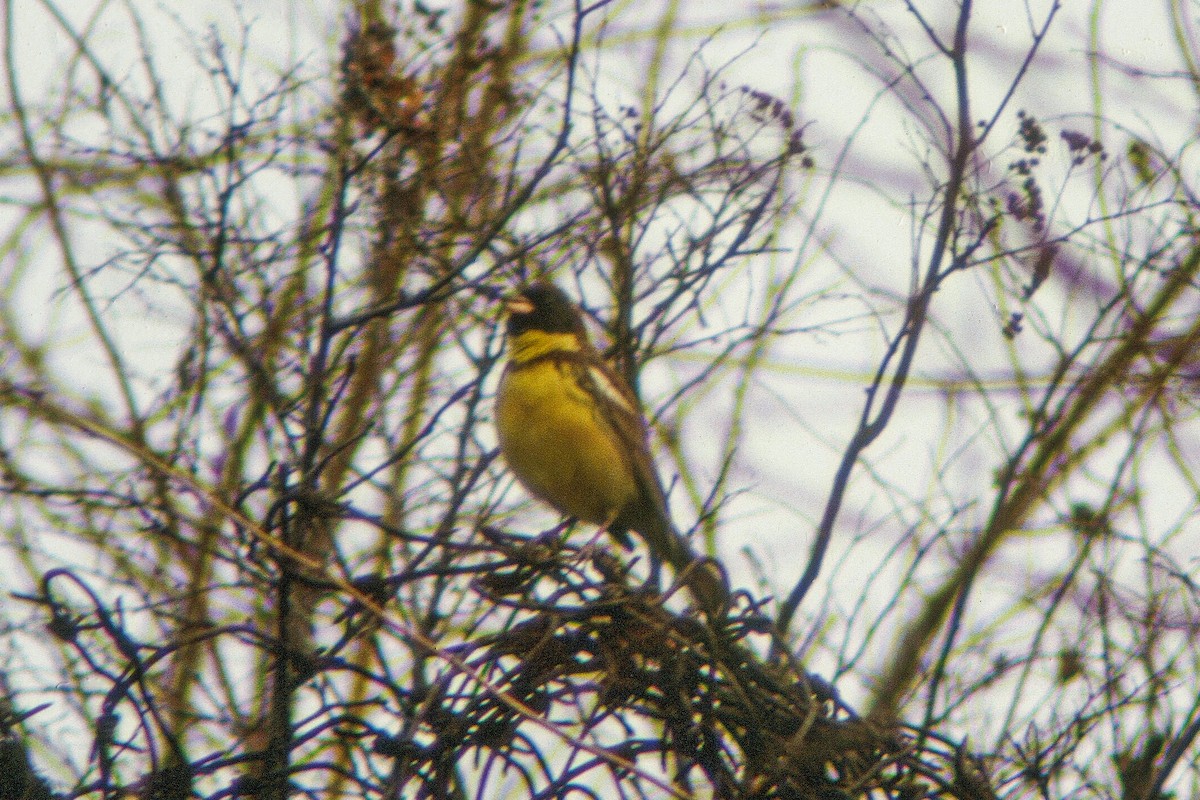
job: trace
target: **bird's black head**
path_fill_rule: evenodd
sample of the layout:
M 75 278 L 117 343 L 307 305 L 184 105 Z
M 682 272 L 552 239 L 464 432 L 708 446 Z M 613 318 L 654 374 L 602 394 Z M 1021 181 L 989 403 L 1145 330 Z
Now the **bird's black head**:
M 585 337 L 585 330 L 579 310 L 563 291 L 549 282 L 539 281 L 525 287 L 504 303 L 508 316 L 507 329 L 509 336 L 515 336 L 527 331 L 533 330 L 551 333 L 573 333 Z

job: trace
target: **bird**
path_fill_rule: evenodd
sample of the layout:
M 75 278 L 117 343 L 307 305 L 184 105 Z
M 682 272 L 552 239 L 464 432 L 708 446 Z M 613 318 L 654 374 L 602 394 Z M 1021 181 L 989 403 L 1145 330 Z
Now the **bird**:
M 494 410 L 499 449 L 510 470 L 529 493 L 566 516 L 603 527 L 623 548 L 630 549 L 629 530 L 641 535 L 653 555 L 671 565 L 705 612 L 717 614 L 729 598 L 723 577 L 712 563 L 697 557 L 671 522 L 665 494 L 649 449 L 647 423 L 629 383 L 609 367 L 589 337 L 580 308 L 562 290 L 549 281 L 535 281 L 504 300 L 508 357 L 497 392 Z

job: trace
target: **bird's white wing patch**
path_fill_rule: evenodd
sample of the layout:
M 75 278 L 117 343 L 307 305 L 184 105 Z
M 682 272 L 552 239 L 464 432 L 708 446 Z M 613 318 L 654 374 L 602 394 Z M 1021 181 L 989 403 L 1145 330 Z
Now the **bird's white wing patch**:
M 640 412 L 628 394 L 619 387 L 605 370 L 590 365 L 587 370 L 590 381 L 605 398 L 628 414 L 635 418 L 640 418 Z

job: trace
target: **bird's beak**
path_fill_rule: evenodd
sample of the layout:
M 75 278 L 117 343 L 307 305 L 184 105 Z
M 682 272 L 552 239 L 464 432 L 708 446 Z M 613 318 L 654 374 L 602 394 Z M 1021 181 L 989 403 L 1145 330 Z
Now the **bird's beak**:
M 532 313 L 534 309 L 533 303 L 525 296 L 520 294 L 505 297 L 502 302 L 505 311 L 510 315 L 522 315 Z

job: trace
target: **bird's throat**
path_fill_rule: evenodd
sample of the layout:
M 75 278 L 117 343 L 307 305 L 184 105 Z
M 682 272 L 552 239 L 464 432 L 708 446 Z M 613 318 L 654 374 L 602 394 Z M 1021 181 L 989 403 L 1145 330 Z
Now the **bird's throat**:
M 543 331 L 530 330 L 522 333 L 514 338 L 511 342 L 510 360 L 516 364 L 522 364 L 553 353 L 572 352 L 580 352 L 583 348 L 577 336 L 573 333 L 551 333 Z

